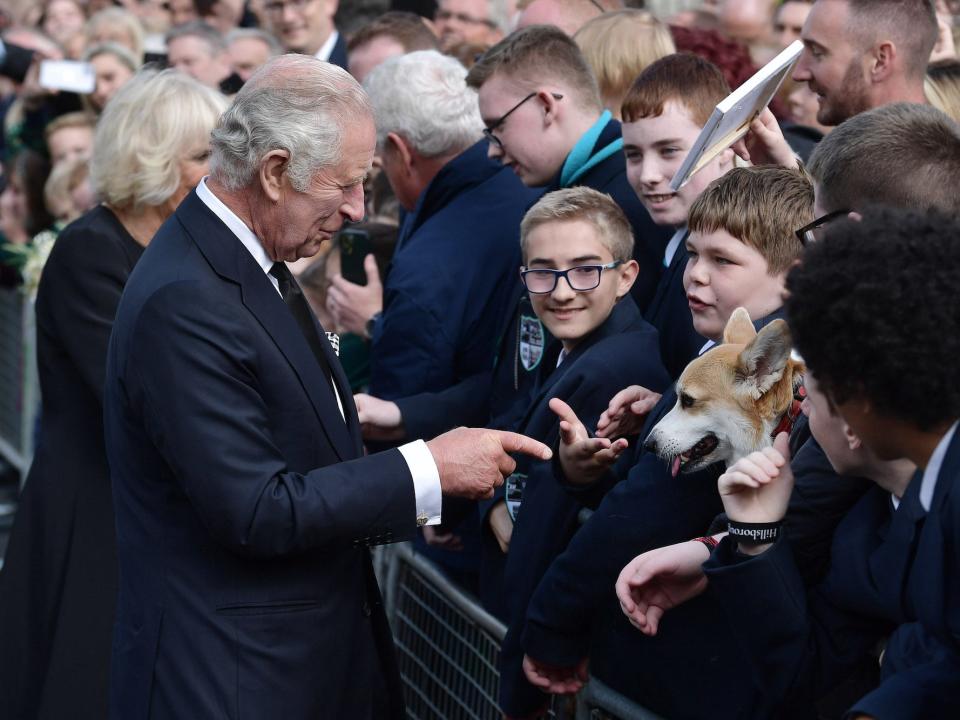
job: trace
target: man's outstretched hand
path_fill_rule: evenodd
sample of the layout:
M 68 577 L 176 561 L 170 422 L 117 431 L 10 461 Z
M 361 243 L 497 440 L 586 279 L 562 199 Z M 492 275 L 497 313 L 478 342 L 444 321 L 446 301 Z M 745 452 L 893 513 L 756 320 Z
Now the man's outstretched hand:
M 599 480 L 608 468 L 612 466 L 629 444 L 623 439 L 612 441 L 608 438 L 591 438 L 586 428 L 569 405 L 558 398 L 554 398 L 549 401 L 549 407 L 560 419 L 560 438 L 559 459 L 566 478 L 570 483 L 588 485 Z
M 457 428 L 441 435 L 426 443 L 436 463 L 439 473 L 443 494 L 471 499 L 488 499 L 493 496 L 494 491 L 516 468 L 516 463 L 509 453 L 521 453 L 539 460 L 549 460 L 553 453 L 546 445 L 526 436 L 506 431 L 466 428 Z
M 570 667 L 556 666 L 541 662 L 525 655 L 522 662 L 522 666 L 525 676 L 531 684 L 547 693 L 556 694 L 573 694 L 579 692 L 587 682 L 588 676 L 588 658 L 583 658 L 576 666 Z

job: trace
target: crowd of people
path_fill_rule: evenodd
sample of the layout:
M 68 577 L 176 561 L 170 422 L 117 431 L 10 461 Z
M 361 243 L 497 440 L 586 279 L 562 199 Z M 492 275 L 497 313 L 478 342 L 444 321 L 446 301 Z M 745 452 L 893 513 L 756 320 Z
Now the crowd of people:
M 954 47 L 955 2 L 925 0 L 712 0 L 668 17 L 620 0 L 437 0 L 352 3 L 329 0 L 171 0 L 165 3 L 50 0 L 5 4 L 0 39 L 3 187 L 0 197 L 0 282 L 35 306 L 40 397 L 33 458 L 0 574 L 0 715 L 6 718 L 404 717 L 403 692 L 369 548 L 406 539 L 509 628 L 500 651 L 500 709 L 506 718 L 541 718 L 554 695 L 578 693 L 590 675 L 664 718 L 955 718 L 960 703 L 960 393 L 951 376 L 960 312 L 960 61 Z M 804 49 L 786 82 L 740 140 L 703 162 L 678 190 L 671 185 L 718 102 L 796 39 Z M 65 66 L 89 79 L 88 92 L 69 91 L 50 78 Z

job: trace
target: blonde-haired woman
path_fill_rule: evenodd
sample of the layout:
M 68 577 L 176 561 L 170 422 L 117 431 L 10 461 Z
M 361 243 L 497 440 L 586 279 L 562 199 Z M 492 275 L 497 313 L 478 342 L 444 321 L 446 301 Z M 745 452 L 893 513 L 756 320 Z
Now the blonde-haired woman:
M 627 9 L 602 14 L 583 25 L 573 37 L 597 79 L 604 105 L 617 120 L 621 119 L 621 105 L 624 97 L 635 79 L 646 67 L 662 57 L 677 52 L 668 27 L 648 12 L 635 9 Z
M 59 718 L 102 718 L 107 716 L 107 689 L 117 568 L 111 490 L 102 429 L 102 398 L 108 341 L 118 303 L 127 279 L 152 236 L 206 171 L 210 133 L 226 105 L 226 99 L 185 75 L 169 71 L 142 71 L 117 92 L 99 120 L 92 159 L 92 180 L 102 203 L 65 228 L 58 238 L 41 277 L 36 306 L 37 347 L 42 396 L 40 439 L 20 503 L 0 581 L 0 694 L 4 717 Z

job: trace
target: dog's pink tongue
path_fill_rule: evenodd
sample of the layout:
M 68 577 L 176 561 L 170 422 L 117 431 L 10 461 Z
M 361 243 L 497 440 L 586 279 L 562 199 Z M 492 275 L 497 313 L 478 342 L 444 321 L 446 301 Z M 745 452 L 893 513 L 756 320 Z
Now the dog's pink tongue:
M 679 473 L 681 462 L 680 455 L 673 457 L 671 469 L 672 477 L 676 478 Z

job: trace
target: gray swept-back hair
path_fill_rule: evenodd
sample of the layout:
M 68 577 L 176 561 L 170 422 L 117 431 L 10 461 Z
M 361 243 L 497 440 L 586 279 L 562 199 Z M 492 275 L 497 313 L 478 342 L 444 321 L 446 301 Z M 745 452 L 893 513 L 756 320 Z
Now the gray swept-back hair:
M 387 134 L 393 132 L 404 138 L 423 156 L 436 157 L 461 152 L 478 141 L 482 137 L 483 123 L 480 115 L 476 91 L 465 84 L 466 70 L 457 60 L 433 50 L 425 50 L 394 57 L 375 68 L 366 79 L 364 84 L 374 108 L 378 147 L 383 147 Z
M 305 55 L 288 54 L 273 59 L 254 74 L 242 88 L 212 134 L 211 176 L 229 190 L 236 191 L 248 186 L 258 171 L 261 161 L 267 153 L 279 149 L 286 150 L 290 156 L 287 173 L 294 190 L 305 193 L 312 177 L 320 170 L 335 165 L 341 160 L 342 136 L 348 126 L 361 118 L 370 118 L 372 111 L 366 94 L 354 78 L 341 68 Z

